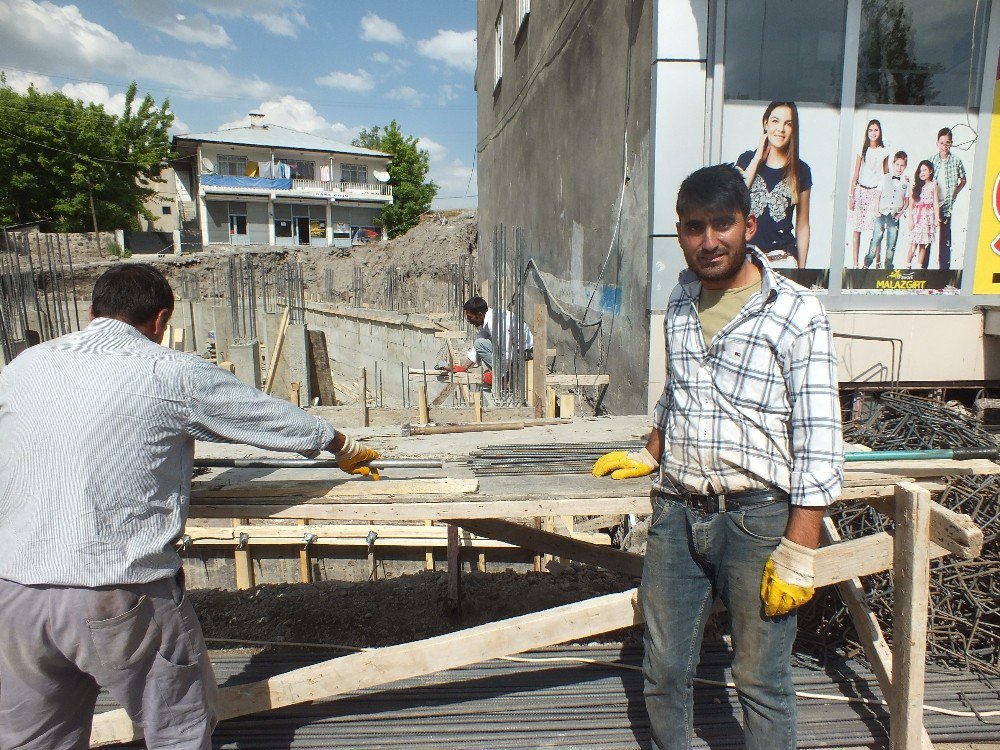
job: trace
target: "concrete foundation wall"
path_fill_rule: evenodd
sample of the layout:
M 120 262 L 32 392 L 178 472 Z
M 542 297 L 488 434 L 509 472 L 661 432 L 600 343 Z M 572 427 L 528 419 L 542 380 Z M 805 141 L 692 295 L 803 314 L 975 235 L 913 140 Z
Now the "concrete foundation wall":
M 652 0 L 635 0 L 631 3 L 574 1 L 534 3 L 527 19 L 519 29 L 515 0 L 482 0 L 478 5 L 478 96 L 480 277 L 492 276 L 492 256 L 487 239 L 498 225 L 523 227 L 527 256 L 535 259 L 538 271 L 527 274 L 528 311 L 539 301 L 549 307 L 548 344 L 571 358 L 576 352 L 578 372 L 609 372 L 612 381 L 604 404 L 612 413 L 635 413 L 645 408 L 648 372 L 648 178 L 652 40 Z M 503 78 L 494 88 L 494 27 L 501 10 L 504 18 Z M 601 321 L 601 327 L 579 325 Z
M 434 337 L 437 328 L 422 316 L 352 308 L 340 308 L 311 302 L 306 311 L 306 322 L 310 329 L 323 331 L 326 337 L 332 375 L 335 383 L 347 385 L 357 382 L 361 367 L 368 368 L 368 392 L 377 395 L 380 381 L 384 397 L 400 401 L 408 384 L 415 404 L 417 383 L 409 384 L 408 377 L 403 377 L 410 367 L 432 367 L 445 356 L 447 348 L 445 340 Z M 428 391 L 429 400 L 433 400 L 446 386 L 431 379 Z M 376 382 L 376 370 L 380 378 Z

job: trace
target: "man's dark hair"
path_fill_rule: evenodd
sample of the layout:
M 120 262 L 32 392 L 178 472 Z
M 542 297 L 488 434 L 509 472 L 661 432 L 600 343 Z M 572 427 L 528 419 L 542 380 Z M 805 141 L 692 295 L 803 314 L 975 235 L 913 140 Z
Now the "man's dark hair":
M 141 325 L 150 321 L 162 310 L 174 311 L 174 294 L 166 278 L 151 265 L 130 263 L 113 267 L 102 274 L 95 283 L 92 299 L 92 309 L 94 317 L 110 317 L 123 320 L 133 325 Z
M 950 128 L 945 127 L 939 130 L 937 136 L 937 140 L 946 135 L 949 137 L 953 138 L 953 134 Z
M 742 173 L 730 163 L 701 168 L 684 179 L 679 189 L 676 204 L 677 217 L 682 218 L 693 210 L 706 210 L 723 212 L 729 214 L 738 211 L 745 217 L 750 214 L 750 195 Z
M 466 311 L 476 314 L 485 314 L 488 309 L 488 305 L 485 299 L 478 296 L 474 296 L 464 303 L 463 308 Z

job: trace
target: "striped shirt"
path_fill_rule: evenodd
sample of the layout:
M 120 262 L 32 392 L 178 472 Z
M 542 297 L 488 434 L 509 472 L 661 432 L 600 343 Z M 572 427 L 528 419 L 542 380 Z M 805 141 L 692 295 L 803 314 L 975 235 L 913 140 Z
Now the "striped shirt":
M 669 300 L 664 322 L 667 347 L 667 381 L 654 413 L 654 426 L 664 433 L 665 447 L 653 488 L 666 492 L 720 493 L 773 487 L 790 493 L 793 505 L 826 506 L 838 497 L 843 481 L 843 451 L 835 353 L 827 316 L 815 294 L 774 273 L 761 253 L 749 250 L 762 273 L 762 287 L 706 347 L 697 308 L 701 285 L 692 272 L 684 271 Z
M 938 185 L 938 193 L 941 217 L 951 217 L 955 190 L 960 181 L 966 178 L 966 172 L 963 163 L 959 157 L 950 153 L 946 158 L 942 158 L 939 154 L 935 154 L 930 160 L 934 170 L 934 178 Z
M 212 363 L 153 344 L 134 327 L 114 319 L 98 318 L 83 330 L 28 349 L 0 371 L 0 578 L 24 584 L 51 584 L 90 587 L 145 583 L 174 575 L 181 564 L 174 544 L 184 529 L 189 503 L 195 440 L 245 443 L 271 450 L 304 451 L 323 448 L 335 437 L 332 426 L 292 405 L 265 395 Z

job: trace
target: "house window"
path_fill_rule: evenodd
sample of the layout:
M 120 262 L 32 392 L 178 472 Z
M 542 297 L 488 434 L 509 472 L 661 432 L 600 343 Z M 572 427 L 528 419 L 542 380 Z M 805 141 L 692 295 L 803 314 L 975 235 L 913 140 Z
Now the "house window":
M 856 99 L 858 105 L 881 104 L 951 106 L 973 109 L 978 107 L 985 42 L 985 10 L 977 0 L 949 0 L 947 4 L 928 3 L 918 0 L 864 0 L 861 5 L 861 31 L 858 59 Z
M 502 79 L 503 51 L 503 16 L 502 11 L 498 16 L 495 26 L 494 83 L 494 88 L 498 87 Z
M 245 176 L 247 168 L 247 160 L 246 156 L 238 156 L 230 154 L 219 154 L 217 160 L 217 174 L 228 176 Z
M 167 216 L 171 215 L 172 211 L 171 206 L 165 205 L 161 207 L 162 215 Z
M 729 100 L 817 102 L 840 105 L 844 53 L 847 0 L 832 0 L 822 3 L 803 3 L 798 0 L 743 0 L 727 4 L 725 37 L 726 51 L 725 99 Z
M 528 17 L 530 10 L 531 0 L 517 0 L 517 28 L 519 33 Z
M 291 171 L 291 177 L 298 179 L 304 179 L 315 180 L 315 163 L 311 161 L 293 160 L 286 161 Z
M 347 164 L 345 163 L 341 165 L 341 180 L 344 182 L 351 182 L 364 184 L 367 183 L 367 166 L 358 164 Z

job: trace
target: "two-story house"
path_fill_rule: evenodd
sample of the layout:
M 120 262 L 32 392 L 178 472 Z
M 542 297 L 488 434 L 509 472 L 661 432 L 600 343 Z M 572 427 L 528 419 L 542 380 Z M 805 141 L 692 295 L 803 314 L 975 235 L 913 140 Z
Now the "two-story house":
M 249 125 L 210 132 L 174 136 L 173 146 L 179 157 L 175 165 L 177 191 L 183 202 L 194 207 L 195 216 L 183 216 L 185 225 L 196 220 L 204 244 L 303 246 L 345 246 L 383 237 L 374 221 L 379 209 L 393 200 L 386 170 L 392 157 L 383 152 L 342 144 L 330 139 L 265 122 L 262 114 L 252 113 Z

